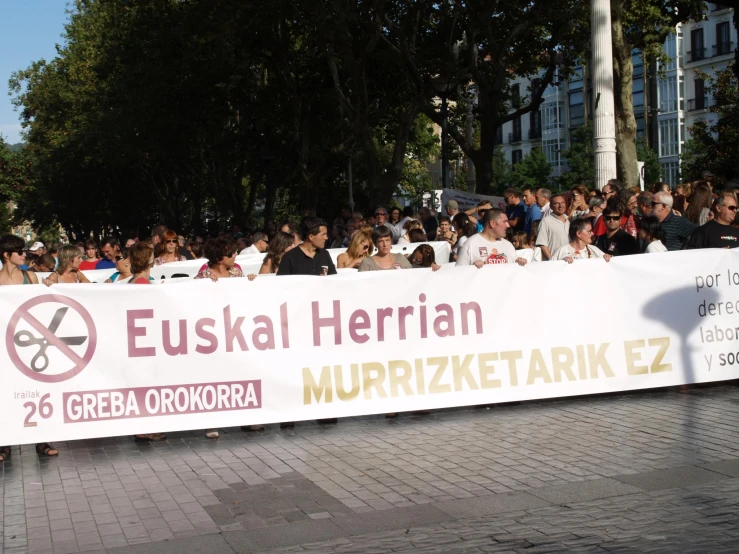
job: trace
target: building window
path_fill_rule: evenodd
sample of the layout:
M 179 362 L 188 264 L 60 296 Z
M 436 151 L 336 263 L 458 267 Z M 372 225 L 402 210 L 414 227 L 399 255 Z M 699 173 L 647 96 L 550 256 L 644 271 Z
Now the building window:
M 520 108 L 521 104 L 520 85 L 517 83 L 512 86 L 511 95 L 511 103 L 514 108 Z
M 701 110 L 707 108 L 707 104 L 705 92 L 705 85 L 703 79 L 694 79 L 694 98 L 688 100 L 688 111 Z
M 660 112 L 665 113 L 674 112 L 678 110 L 677 87 L 677 80 L 675 75 L 670 77 L 664 77 L 659 80 L 659 86 L 658 90 L 659 96 L 659 106 Z
M 560 154 L 558 148 L 559 142 L 556 138 L 552 140 L 546 140 L 542 142 L 542 150 L 551 166 L 559 166 Z
M 689 54 L 688 62 L 703 60 L 706 57 L 703 36 L 703 28 L 698 29 L 691 30 L 691 49 L 688 54 Z
M 518 149 L 520 150 L 512 150 L 511 155 L 511 161 L 512 165 L 516 165 L 517 163 L 521 162 L 522 158 L 522 150 Z
M 644 115 L 640 114 L 635 116 L 636 123 L 637 129 L 637 138 L 645 138 L 645 122 Z
M 532 112 L 529 113 L 529 139 L 535 140 L 541 138 L 541 113 L 538 111 Z
M 664 182 L 668 183 L 673 188 L 678 184 L 679 174 L 679 162 L 671 161 L 673 162 L 665 162 L 661 163 L 662 169 L 662 175 Z
M 495 145 L 499 145 L 503 144 L 503 129 L 502 125 L 499 125 L 496 129 L 495 141 L 494 142 Z
M 678 56 L 677 49 L 677 38 L 675 34 L 670 34 L 665 41 L 663 48 L 664 53 L 670 58 L 670 61 L 661 68 L 667 71 L 674 70 L 677 68 L 677 61 Z
M 644 80 L 642 75 L 637 78 L 635 76 L 632 84 L 633 102 L 633 107 L 644 107 Z
M 569 123 L 570 127 L 580 126 L 584 124 L 584 98 L 583 91 L 576 91 L 569 94 L 569 112 L 570 118 Z
M 543 104 L 541 110 L 541 115 L 542 129 L 546 130 L 558 128 L 561 126 L 560 121 L 560 107 L 558 102 L 548 102 L 550 103 Z
M 719 56 L 729 54 L 733 51 L 733 45 L 730 39 L 730 31 L 729 22 L 727 21 L 716 24 L 716 44 L 713 48 L 713 56 Z
M 522 138 L 521 116 L 517 116 L 512 122 L 512 131 L 509 135 L 509 143 L 520 142 Z
M 659 121 L 660 156 L 664 157 L 669 156 L 675 156 L 679 154 L 679 145 L 680 139 L 678 119 L 676 118 L 669 119 L 663 119 Z

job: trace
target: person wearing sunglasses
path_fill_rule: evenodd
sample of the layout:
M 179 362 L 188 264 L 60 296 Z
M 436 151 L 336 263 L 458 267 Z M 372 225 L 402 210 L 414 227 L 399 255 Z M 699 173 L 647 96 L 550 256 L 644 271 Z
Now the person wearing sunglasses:
M 20 267 L 26 265 L 25 241 L 19 237 L 12 235 L 6 235 L 0 238 L 0 260 L 2 260 L 2 269 L 0 269 L 0 286 L 15 285 L 39 284 L 38 276 L 33 273 L 20 269 Z M 37 443 L 36 452 L 41 456 L 56 456 L 60 453 L 48 443 Z M 10 446 L 0 446 L 0 462 L 4 462 L 10 458 L 12 450 Z
M 721 248 L 735 248 L 739 246 L 739 230 L 732 225 L 737 214 L 737 201 L 734 191 L 723 191 L 714 204 L 714 218 L 696 229 L 686 243 L 686 249 Z
M 670 192 L 662 191 L 653 195 L 651 206 L 653 210 L 653 214 L 659 220 L 666 239 L 665 245 L 668 251 L 674 251 L 682 249 L 683 245 L 698 227 L 698 226 L 687 219 L 673 213 L 672 209 L 673 205 L 673 199 Z
M 120 255 L 116 256 L 116 271 L 104 283 L 124 283 L 129 281 L 132 276 L 131 265 L 129 258 L 129 248 L 123 248 Z
M 373 254 L 374 248 L 371 234 L 365 231 L 357 231 L 354 235 L 346 252 L 339 254 L 337 261 L 337 268 L 358 268 L 362 261 Z
M 160 255 L 160 256 L 155 259 L 154 264 L 156 266 L 168 263 L 185 261 L 187 259 L 179 253 L 180 245 L 177 233 L 171 230 L 166 230 L 162 235 L 163 250 Z
M 602 216 L 606 229 L 606 233 L 596 238 L 595 244 L 600 250 L 613 256 L 629 255 L 639 253 L 639 246 L 638 241 L 627 232 L 621 229 L 621 220 L 623 215 L 619 209 L 617 202 L 609 201 L 605 210 Z
M 382 207 L 378 207 L 375 211 L 375 218 L 376 222 L 374 226 L 374 230 L 380 227 L 386 227 L 391 231 L 392 239 L 393 243 L 397 243 L 398 240 L 402 234 L 402 230 L 395 225 L 388 223 L 388 213 L 386 209 Z

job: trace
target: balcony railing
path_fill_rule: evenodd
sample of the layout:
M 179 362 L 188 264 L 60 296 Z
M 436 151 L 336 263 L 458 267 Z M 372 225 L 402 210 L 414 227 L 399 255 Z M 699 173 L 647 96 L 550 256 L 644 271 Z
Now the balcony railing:
M 694 111 L 707 109 L 709 106 L 708 96 L 700 97 L 693 99 L 688 99 L 688 111 Z
M 706 58 L 706 48 L 699 48 L 701 49 L 692 50 L 687 52 L 687 58 L 688 63 L 702 60 Z
M 542 133 L 541 128 L 539 127 L 537 128 L 533 128 L 528 130 L 528 138 L 532 140 L 541 139 Z
M 714 57 L 723 55 L 732 54 L 734 50 L 734 42 L 722 42 L 724 43 L 719 43 L 713 46 L 713 55 Z
M 511 143 L 521 142 L 522 139 L 520 131 L 515 131 L 508 134 L 508 142 Z

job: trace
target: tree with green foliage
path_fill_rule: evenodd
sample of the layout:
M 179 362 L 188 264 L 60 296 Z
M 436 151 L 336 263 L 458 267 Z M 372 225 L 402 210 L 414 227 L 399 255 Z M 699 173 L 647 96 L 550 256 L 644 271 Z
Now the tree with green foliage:
M 448 131 L 450 135 L 475 165 L 477 193 L 491 193 L 493 157 L 496 145 L 496 132 L 499 127 L 537 109 L 541 105 L 544 89 L 553 82 L 556 71 L 569 64 L 572 53 L 569 44 L 583 39 L 583 26 L 577 16 L 581 10 L 581 3 L 574 1 L 513 0 L 503 3 L 480 0 L 469 2 L 408 3 L 399 1 L 380 4 L 378 26 L 382 33 L 380 38 L 391 44 L 394 52 L 403 62 L 412 91 L 421 103 L 421 110 L 439 126 L 445 124 L 439 95 L 449 99 Z M 472 82 L 476 93 L 474 115 L 479 125 L 479 145 L 468 143 L 466 136 L 466 105 L 461 99 L 460 87 L 468 89 Z M 518 76 L 540 76 L 537 88 L 517 93 L 511 82 Z M 394 10 L 411 11 L 413 16 L 405 28 L 393 18 Z
M 518 163 L 514 165 L 510 174 L 511 185 L 519 189 L 526 187 L 538 188 L 547 186 L 549 182 L 549 178 L 552 172 L 552 168 L 546 156 L 539 148 L 533 150 Z
M 558 182 L 562 188 L 568 189 L 581 184 L 591 188 L 594 186 L 595 178 L 595 172 L 593 140 L 594 133 L 592 121 L 588 121 L 587 124 L 576 128 L 571 131 L 569 148 L 562 152 L 562 157 L 566 160 L 569 167 L 569 171 L 563 174 L 558 178 Z
M 692 137 L 685 143 L 681 157 L 681 180 L 694 180 L 702 178 L 701 174 L 705 170 L 709 170 L 716 174 L 719 180 L 723 182 L 739 176 L 739 95 L 736 76 L 731 69 L 726 69 L 715 76 L 699 73 L 708 83 L 707 89 L 713 94 L 715 102 L 710 108 L 711 112 L 717 114 L 718 118 L 715 122 L 708 123 L 704 121 L 696 123 L 690 130 Z
M 626 187 L 638 186 L 639 180 L 637 168 L 637 129 L 633 103 L 633 53 L 635 49 L 641 50 L 648 64 L 657 60 L 664 61 L 663 45 L 668 35 L 674 32 L 676 24 L 701 17 L 706 4 L 702 0 L 611 0 L 611 18 L 614 67 L 614 101 L 616 118 L 617 175 Z

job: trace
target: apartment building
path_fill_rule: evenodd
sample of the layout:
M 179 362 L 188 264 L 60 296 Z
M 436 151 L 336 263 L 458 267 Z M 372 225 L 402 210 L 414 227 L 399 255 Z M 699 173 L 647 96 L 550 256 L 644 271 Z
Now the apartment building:
M 730 66 L 737 43 L 736 29 L 732 25 L 733 9 L 720 4 L 708 3 L 703 19 L 679 25 L 675 33 L 668 37 L 663 47 L 671 61 L 660 67 L 645 67 L 641 53 L 634 51 L 633 100 L 638 136 L 644 139 L 658 154 L 663 170 L 662 180 L 674 186 L 679 182 L 679 159 L 684 143 L 690 136 L 690 129 L 696 122 L 715 120 L 717 116 L 709 111 L 714 102 L 707 84 L 696 71 L 712 76 Z M 539 110 L 505 124 L 498 132 L 498 141 L 509 163 L 516 164 L 535 148 L 543 150 L 552 167 L 552 180 L 569 170 L 561 153 L 569 147 L 572 130 L 584 124 L 592 114 L 592 88 L 587 66 L 576 67 L 568 78 L 555 77 L 554 83 L 544 91 L 542 104 Z M 514 87 L 522 97 L 528 97 L 538 86 L 539 78 L 515 80 Z

